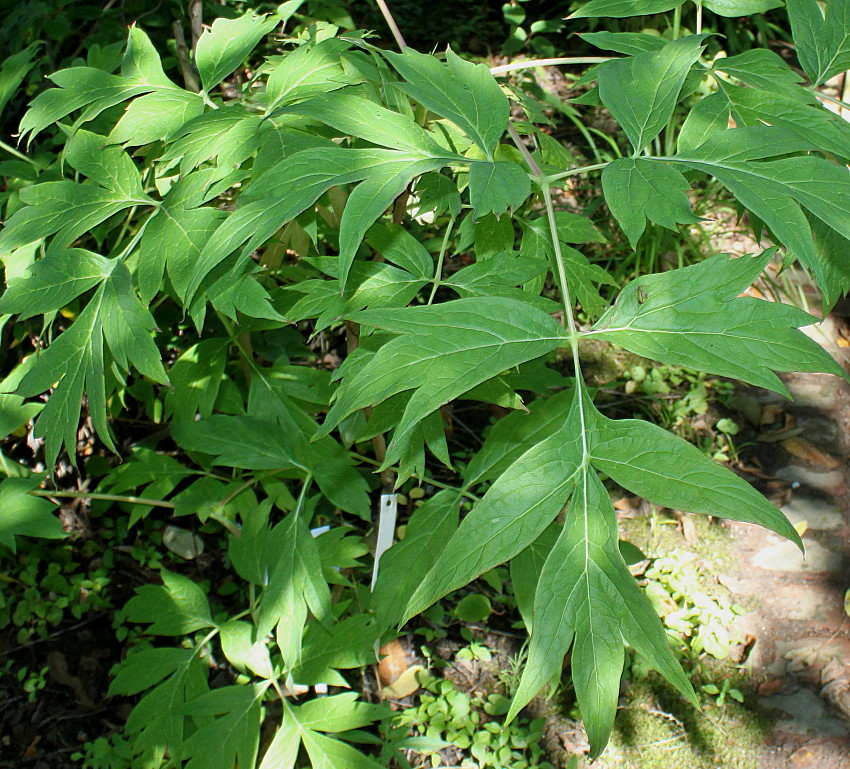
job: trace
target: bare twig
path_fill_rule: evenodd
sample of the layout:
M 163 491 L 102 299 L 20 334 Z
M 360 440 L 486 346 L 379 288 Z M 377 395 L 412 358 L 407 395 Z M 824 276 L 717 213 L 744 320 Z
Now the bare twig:
M 177 19 L 173 24 L 173 29 L 178 59 L 185 86 L 189 90 L 196 93 L 200 91 L 200 83 L 195 73 L 189 54 L 181 22 Z
M 202 0 L 190 0 L 188 10 L 192 36 L 192 53 L 196 51 L 198 41 L 203 31 L 203 13 Z

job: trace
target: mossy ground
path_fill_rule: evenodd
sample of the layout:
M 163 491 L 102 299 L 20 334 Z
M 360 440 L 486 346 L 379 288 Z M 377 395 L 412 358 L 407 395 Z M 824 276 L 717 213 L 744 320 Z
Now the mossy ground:
M 682 660 L 700 697 L 700 708 L 693 708 L 674 690 L 653 673 L 648 679 L 630 681 L 617 717 L 611 742 L 603 757 L 593 763 L 594 769 L 667 769 L 706 769 L 720 767 L 727 769 L 756 769 L 771 720 L 755 702 L 755 694 L 746 672 L 728 660 L 717 660 L 705 655 L 698 660 Z M 704 568 L 706 591 L 712 593 L 724 590 L 715 583 L 715 576 L 734 567 L 734 543 L 731 534 L 720 523 L 701 516 L 692 516 L 694 530 L 686 543 L 676 517 L 667 511 L 658 511 L 621 521 L 621 535 L 639 547 L 649 556 L 659 556 L 677 549 L 687 549 L 698 557 Z M 744 694 L 744 704 L 728 698 L 722 706 L 716 705 L 715 698 L 700 691 L 702 684 L 718 683 L 725 679 Z

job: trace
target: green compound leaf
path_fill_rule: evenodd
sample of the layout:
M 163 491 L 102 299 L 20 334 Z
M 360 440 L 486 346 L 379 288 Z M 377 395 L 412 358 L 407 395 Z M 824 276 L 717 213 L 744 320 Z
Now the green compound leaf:
M 798 327 L 812 324 L 816 319 L 793 307 L 739 295 L 748 288 L 771 259 L 768 251 L 761 256 L 736 259 L 718 255 L 696 265 L 638 279 L 627 285 L 618 300 L 586 335 L 606 339 L 640 355 L 669 364 L 690 366 L 710 373 L 732 377 L 784 394 L 788 391 L 773 371 L 824 371 L 842 376 L 842 370 L 822 348 L 799 331 Z
M 106 137 L 84 130 L 78 130 L 66 146 L 65 159 L 77 171 L 103 187 L 113 191 L 123 193 L 130 201 L 145 197 L 139 172 L 132 160 L 120 147 L 109 145 Z
M 47 539 L 61 539 L 67 536 L 60 521 L 52 513 L 58 505 L 46 499 L 28 493 L 39 487 L 44 479 L 44 475 L 34 475 L 28 478 L 5 478 L 0 485 L 0 544 L 9 548 L 12 552 L 16 552 L 16 536 L 37 537 Z
M 544 563 L 536 593 L 533 612 L 534 626 L 528 658 L 519 687 L 508 716 L 509 721 L 548 683 L 560 675 L 563 657 L 571 647 L 572 680 L 591 746 L 591 757 L 598 756 L 607 744 L 614 721 L 624 660 L 624 645 L 628 643 L 696 705 L 696 698 L 689 680 L 671 653 L 665 632 L 652 606 L 637 585 L 620 554 L 616 516 L 608 493 L 595 472 L 584 466 L 579 473 L 563 530 Z
M 320 121 L 339 131 L 345 136 L 355 136 L 382 147 L 422 154 L 426 157 L 449 158 L 463 162 L 461 156 L 453 156 L 437 143 L 434 137 L 410 117 L 390 110 L 371 100 L 348 93 L 317 96 L 288 109 L 287 113 L 304 115 Z
M 150 671 L 158 675 L 166 665 L 173 666 L 173 672 L 154 688 L 142 697 L 127 720 L 126 729 L 136 755 L 147 754 L 161 757 L 167 752 L 174 757 L 178 757 L 185 735 L 194 731 L 193 724 L 181 711 L 186 701 L 196 698 L 208 691 L 208 666 L 193 649 L 185 650 L 156 650 L 159 651 L 182 651 L 182 655 L 174 655 L 169 659 L 152 659 L 146 655 L 137 662 L 131 663 L 132 657 L 122 664 L 129 665 L 134 674 L 145 662 L 151 665 Z M 124 682 L 122 689 L 135 690 L 140 682 L 135 676 Z
M 659 225 L 675 231 L 678 225 L 700 222 L 700 218 L 692 213 L 687 195 L 690 185 L 681 172 L 664 164 L 641 158 L 618 158 L 611 163 L 603 170 L 602 181 L 606 202 L 634 248 L 644 231 L 647 219 Z
M 692 35 L 669 43 L 657 51 L 643 53 L 628 58 L 607 62 L 598 68 L 599 93 L 601 100 L 624 130 L 637 154 L 641 152 L 661 131 L 667 124 L 674 110 L 686 78 L 697 61 L 704 47 L 705 35 Z
M 112 261 L 111 271 L 72 325 L 47 348 L 35 356 L 15 390 L 16 394 L 26 397 L 39 395 L 53 388 L 53 392 L 35 424 L 35 435 L 46 438 L 46 453 L 50 466 L 54 464 L 63 443 L 72 459 L 75 455 L 77 426 L 84 392 L 87 396 L 93 424 L 99 436 L 110 449 L 114 448 L 107 421 L 106 402 L 106 366 L 114 364 L 113 371 L 130 373 L 131 367 L 160 384 L 168 381 L 152 333 L 155 327 L 153 318 L 132 289 L 130 272 L 122 262 Z M 31 278 L 15 285 L 12 301 L 31 286 L 38 291 L 41 277 L 37 270 Z M 63 253 L 62 258 L 75 259 L 77 249 Z
M 802 67 L 811 80 L 814 86 L 820 85 L 835 75 L 850 68 L 850 4 L 844 0 L 833 0 L 826 4 L 825 17 L 818 3 L 813 0 L 788 0 L 787 7 L 797 54 Z
M 510 210 L 514 211 L 522 205 L 531 193 L 531 182 L 526 172 L 518 165 L 509 161 L 481 161 L 470 164 L 469 177 L 470 200 L 475 218 L 493 214 L 499 216 Z
M 0 235 L 0 254 L 5 254 L 23 245 L 54 235 L 53 247 L 65 248 L 82 235 L 111 216 L 135 205 L 149 205 L 154 202 L 144 194 L 132 199 L 120 191 L 109 190 L 86 184 L 79 184 L 69 181 L 44 182 L 21 190 L 21 200 L 29 205 L 17 210 L 6 223 Z
M 376 612 L 381 628 L 389 628 L 400 621 L 405 599 L 412 593 L 433 564 L 444 543 L 452 534 L 457 526 L 460 499 L 456 491 L 444 490 L 426 500 L 422 506 L 416 509 L 407 524 L 404 539 L 391 547 L 381 556 L 377 579 L 373 591 L 372 607 Z
M 257 150 L 259 133 L 262 123 L 260 117 L 235 106 L 227 106 L 195 117 L 183 124 L 172 137 L 172 142 L 163 155 L 160 162 L 166 166 L 179 159 L 181 173 L 185 174 L 206 161 L 215 159 L 220 168 L 241 162 Z
M 150 623 L 147 633 L 168 636 L 180 636 L 207 628 L 216 627 L 211 617 L 208 601 L 201 587 L 189 578 L 162 568 L 160 572 L 164 586 L 145 585 L 137 589 L 136 594 L 126 605 L 124 610 L 127 620 L 134 623 Z
M 263 592 L 256 618 L 257 638 L 263 638 L 280 622 L 284 624 L 291 643 L 281 646 L 285 664 L 291 669 L 299 665 L 302 642 L 302 632 L 308 607 L 317 620 L 324 621 L 331 615 L 331 595 L 327 584 L 323 578 L 317 545 L 299 511 L 295 510 L 271 531 L 270 537 L 275 544 L 276 563 L 268 577 L 267 586 Z
M 582 460 L 580 412 L 573 403 L 554 432 L 519 456 L 496 480 L 483 498 L 464 519 L 410 599 L 403 615 L 404 620 L 419 613 L 446 594 L 468 583 L 486 571 L 512 558 L 536 540 L 562 509 L 574 488 Z M 561 408 L 569 403 L 559 402 Z
M 850 173 L 846 166 L 835 164 L 811 155 L 747 163 L 750 158 L 764 157 L 770 148 L 758 142 L 754 154 L 746 154 L 748 147 L 732 149 L 733 143 L 711 141 L 718 134 L 712 134 L 706 142 L 688 153 L 670 159 L 709 174 L 725 185 L 741 204 L 758 216 L 770 229 L 779 241 L 813 271 L 819 285 L 825 286 L 828 294 L 835 289 L 828 285 L 828 277 L 820 261 L 804 209 L 845 238 L 850 238 Z
M 180 709 L 181 714 L 193 716 L 204 724 L 181 745 L 180 752 L 184 759 L 189 759 L 185 769 L 231 769 L 235 766 L 254 767 L 259 749 L 263 697 L 271 682 L 264 682 L 248 686 L 234 685 L 215 689 L 185 703 Z
M 495 146 L 506 129 L 509 112 L 508 100 L 486 66 L 463 61 L 449 49 L 446 53 L 446 64 L 442 64 L 432 56 L 406 49 L 404 53 L 385 53 L 391 64 L 407 82 L 396 85 L 427 109 L 453 122 L 491 159 Z
M 810 104 L 813 96 L 798 86 L 804 79 L 790 67 L 777 53 L 764 49 L 752 49 L 741 54 L 719 59 L 714 63 L 713 68 L 731 75 L 749 86 L 784 95 L 792 95 Z
M 195 55 L 195 62 L 199 72 L 204 90 L 208 92 L 241 65 L 260 40 L 277 25 L 278 19 L 273 16 L 257 15 L 250 13 L 235 19 L 218 18 L 213 23 L 210 29 L 205 31 L 198 40 Z
M 164 648 L 139 650 L 129 655 L 121 664 L 118 673 L 110 684 L 108 694 L 112 696 L 119 695 L 132 696 L 152 687 L 179 670 L 188 666 L 196 655 L 192 649 Z
M 351 47 L 349 42 L 335 38 L 329 38 L 313 45 L 305 44 L 282 57 L 270 60 L 270 64 L 277 62 L 266 83 L 267 115 L 278 108 L 294 104 L 319 94 L 335 91 L 347 85 L 357 83 L 360 79 L 345 72 L 341 63 L 341 55 Z
M 127 146 L 137 146 L 171 138 L 185 123 L 203 114 L 203 101 L 200 96 L 177 88 L 159 90 L 139 97 L 129 104 L 124 114 L 109 134 L 109 141 Z
M 21 321 L 35 315 L 52 313 L 63 308 L 74 299 L 108 278 L 113 268 L 109 261 L 99 255 L 83 249 L 69 249 L 58 252 L 54 250 L 29 267 L 26 275 L 9 281 L 7 289 L 0 300 L 0 314 L 18 314 Z
M 760 524 L 800 544 L 799 536 L 786 517 L 750 486 L 679 437 L 639 420 L 614 421 L 601 416 L 582 390 L 558 424 L 557 430 L 514 460 L 461 523 L 410 600 L 402 619 L 418 614 L 438 599 L 533 545 L 572 496 L 564 530 L 543 566 L 534 604 L 532 642 L 528 666 L 511 712 L 512 716 L 561 670 L 561 659 L 572 643 L 573 678 L 595 755 L 605 747 L 613 720 L 623 659 L 623 643 L 631 644 L 688 697 L 694 697 L 690 685 L 671 654 L 659 618 L 631 578 L 619 550 L 616 520 L 608 493 L 593 470 L 608 475 L 616 482 L 656 504 Z
M 249 189 L 243 197 L 245 204 L 227 219 L 208 241 L 197 261 L 186 295 L 191 298 L 209 272 L 232 252 L 240 248 L 244 255 L 266 242 L 282 226 L 310 206 L 332 186 L 362 181 L 350 196 L 343 212 L 340 227 L 340 282 L 345 284 L 355 253 L 367 231 L 414 177 L 445 165 L 444 159 L 425 158 L 421 155 L 384 149 L 351 149 L 329 146 L 298 152 L 267 171 Z
M 417 423 L 446 403 L 511 367 L 545 354 L 564 342 L 564 331 L 549 315 L 520 301 L 504 298 L 473 297 L 444 303 L 438 306 L 408 308 L 401 310 L 369 310 L 349 316 L 357 322 L 389 331 L 400 336 L 385 345 L 357 371 L 345 377 L 319 435 L 325 435 L 348 415 L 367 406 L 373 406 L 398 393 L 416 389 L 406 408 L 387 450 L 387 463 L 394 463 L 402 441 Z M 446 334 L 447 325 L 455 328 L 455 333 Z

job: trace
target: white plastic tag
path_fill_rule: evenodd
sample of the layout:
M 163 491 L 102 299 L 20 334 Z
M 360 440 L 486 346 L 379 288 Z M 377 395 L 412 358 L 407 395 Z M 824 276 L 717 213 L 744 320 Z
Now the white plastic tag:
M 378 531 L 370 591 L 374 589 L 378 573 L 380 559 L 384 552 L 392 545 L 396 526 L 397 508 L 397 494 L 381 494 L 380 501 Z

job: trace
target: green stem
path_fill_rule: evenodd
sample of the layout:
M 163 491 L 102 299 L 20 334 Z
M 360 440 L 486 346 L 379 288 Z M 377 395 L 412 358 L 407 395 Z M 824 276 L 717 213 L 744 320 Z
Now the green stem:
M 679 38 L 681 29 L 682 6 L 680 5 L 674 9 L 673 25 L 672 32 L 672 39 L 675 40 Z
M 295 516 L 300 515 L 303 510 L 307 492 L 312 483 L 313 477 L 312 473 L 307 473 L 298 497 L 294 511 Z
M 0 148 L 12 155 L 30 164 L 37 169 L 43 171 L 47 169 L 47 166 L 29 157 L 15 148 L 9 145 L 4 142 L 0 141 Z
M 580 438 L 582 446 L 582 465 L 586 466 L 589 462 L 590 453 L 587 441 L 586 419 L 584 409 L 584 385 L 579 354 L 579 338 L 568 281 L 565 270 L 551 193 L 550 179 L 544 175 L 536 162 L 520 139 L 513 125 L 508 123 L 508 132 L 515 144 L 522 154 L 535 178 L 543 197 L 553 247 L 552 256 L 561 292 L 564 309 L 564 324 L 568 331 L 575 373 L 577 405 L 580 424 Z M 575 169 L 576 173 L 581 169 Z
M 703 5 L 702 0 L 697 0 L 696 5 L 696 25 L 695 34 L 701 34 L 702 30 L 703 20 Z
M 812 88 L 811 91 L 815 97 L 820 98 L 835 104 L 843 108 L 843 109 L 850 110 L 850 104 L 842 100 L 824 93 L 817 91 Z
M 259 476 L 253 478 L 239 485 L 236 489 L 221 500 L 219 504 L 223 507 L 233 499 L 247 489 L 260 482 L 281 472 L 282 472 L 282 469 L 273 469 L 265 472 Z
M 439 254 L 432 289 L 427 304 L 431 305 L 437 290 L 442 282 L 442 273 L 444 258 L 446 253 L 451 232 L 456 218 L 452 216 L 449 221 L 446 229 Z
M 550 187 L 553 183 L 572 176 L 603 169 L 610 163 L 608 161 L 600 163 L 579 167 L 563 172 L 549 176 L 543 177 Z M 533 178 L 537 179 L 538 177 L 532 174 Z
M 429 484 L 441 489 L 455 491 L 462 495 L 476 502 L 480 501 L 480 497 L 463 489 L 443 483 L 434 479 L 420 474 L 412 473 L 411 477 L 415 478 L 420 482 Z M 380 467 L 382 463 L 355 452 L 349 452 L 350 456 L 357 460 L 371 465 L 376 467 Z
M 490 73 L 494 76 L 498 76 L 513 71 L 547 66 L 570 65 L 583 65 L 603 63 L 617 57 L 558 57 L 556 58 L 548 58 L 515 62 L 490 68 Z
M 91 492 L 55 491 L 43 489 L 36 489 L 29 492 L 33 496 L 49 498 L 58 498 L 81 499 L 111 501 L 154 506 L 172 509 L 176 507 L 174 503 L 161 500 L 140 497 L 101 493 Z

